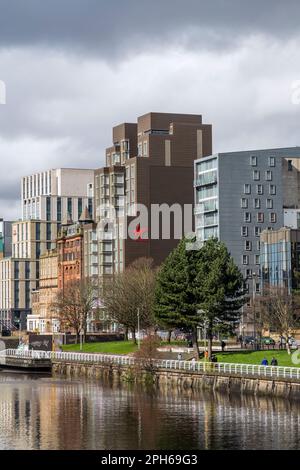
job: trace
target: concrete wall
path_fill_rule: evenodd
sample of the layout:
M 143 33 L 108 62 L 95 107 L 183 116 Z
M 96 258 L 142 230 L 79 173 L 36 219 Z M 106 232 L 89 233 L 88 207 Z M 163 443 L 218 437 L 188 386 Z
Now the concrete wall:
M 173 390 L 182 388 L 187 389 L 199 390 L 208 389 L 228 393 L 233 393 L 250 394 L 258 396 L 262 395 L 296 399 L 300 399 L 300 382 L 292 382 L 284 379 L 278 380 L 265 379 L 260 377 L 249 377 L 222 375 L 211 373 L 202 374 L 182 371 L 179 372 L 167 370 L 161 370 L 156 372 L 152 377 L 153 383 L 160 387 L 168 387 Z M 115 364 L 95 364 L 71 363 L 60 361 L 53 361 L 53 375 L 61 375 L 91 378 L 95 379 L 108 378 L 114 381 L 144 381 L 147 377 L 149 380 L 149 374 L 133 367 L 120 366 Z

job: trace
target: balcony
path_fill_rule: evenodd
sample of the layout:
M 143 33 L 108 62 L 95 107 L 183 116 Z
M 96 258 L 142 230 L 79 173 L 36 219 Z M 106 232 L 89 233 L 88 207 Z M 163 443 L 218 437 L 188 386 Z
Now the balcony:
M 218 200 L 216 199 L 212 199 L 214 200 L 209 200 L 198 203 L 194 209 L 194 215 L 212 212 L 214 212 L 218 210 Z
M 194 185 L 194 187 L 204 186 L 205 185 L 216 184 L 217 182 L 217 176 L 216 174 L 210 175 L 212 174 L 204 174 L 195 180 Z

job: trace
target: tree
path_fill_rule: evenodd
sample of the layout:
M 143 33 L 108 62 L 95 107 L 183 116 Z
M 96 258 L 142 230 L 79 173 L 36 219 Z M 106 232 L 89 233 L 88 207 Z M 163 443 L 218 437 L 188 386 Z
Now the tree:
M 220 242 L 215 239 L 209 239 L 203 246 L 200 251 L 200 258 L 197 267 L 195 282 L 196 295 L 198 300 L 198 306 L 200 313 L 200 318 L 202 323 L 206 322 L 208 341 L 208 358 L 211 359 L 212 353 L 212 340 L 214 331 L 221 328 L 226 329 L 230 329 L 238 323 L 241 313 L 241 307 L 245 304 L 247 300 L 243 277 L 239 269 L 234 262 L 224 243 Z
M 157 369 L 155 362 L 161 357 L 161 353 L 158 350 L 160 343 L 160 339 L 157 335 L 150 334 L 144 339 L 140 349 L 136 351 L 134 355 L 136 359 L 136 365 L 142 370 L 152 373 Z
M 88 319 L 99 310 L 99 301 L 98 288 L 94 281 L 87 279 L 82 280 L 70 281 L 64 288 L 59 290 L 53 305 L 52 308 L 57 312 L 62 328 L 67 329 L 73 329 L 76 334 L 76 342 L 78 342 L 79 335 L 82 333 L 86 335 Z
M 199 258 L 199 250 L 187 250 L 187 240 L 183 239 L 169 255 L 161 266 L 158 273 L 155 294 L 154 312 L 158 322 L 161 326 L 169 330 L 176 328 L 181 329 L 192 336 L 193 345 L 196 356 L 199 358 L 199 350 L 197 340 L 197 328 L 199 325 L 199 317 L 196 293 L 194 287 L 195 275 Z
M 199 350 L 197 340 L 197 326 L 205 326 L 208 337 L 208 356 L 211 360 L 212 352 L 212 337 L 214 330 L 234 324 L 239 320 L 241 306 L 246 302 L 243 277 L 238 268 L 234 263 L 224 244 L 214 239 L 208 240 L 199 250 L 187 250 L 190 240 L 183 239 L 179 244 L 170 254 L 162 266 L 158 275 L 157 285 L 155 293 L 155 311 L 158 321 L 171 328 L 181 328 L 191 333 L 195 354 L 199 359 Z
M 156 270 L 153 266 L 153 259 L 141 258 L 134 262 L 122 273 L 116 274 L 107 281 L 103 289 L 103 300 L 104 306 L 107 312 L 115 321 L 124 326 L 126 332 L 131 331 L 134 340 L 136 343 L 136 332 L 138 325 L 138 315 L 141 328 L 146 329 L 154 326 L 153 306 L 154 296 L 154 290 L 156 279 Z
M 283 287 L 273 286 L 266 286 L 264 289 L 260 302 L 262 322 L 271 329 L 279 333 L 281 337 L 285 339 L 288 354 L 291 353 L 289 341 L 289 337 L 293 335 L 300 325 L 300 294 L 295 292 L 289 293 L 287 289 Z

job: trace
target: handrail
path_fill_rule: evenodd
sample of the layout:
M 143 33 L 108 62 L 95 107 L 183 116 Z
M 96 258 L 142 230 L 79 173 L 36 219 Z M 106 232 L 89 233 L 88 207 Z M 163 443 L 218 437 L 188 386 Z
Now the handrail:
M 194 373 L 211 373 L 232 375 L 255 376 L 270 378 L 300 379 L 300 367 L 268 366 L 249 364 L 223 363 L 215 363 L 192 361 L 188 361 L 169 359 L 153 359 L 152 364 L 159 369 L 190 371 Z M 103 363 L 116 364 L 122 366 L 131 366 L 138 362 L 136 358 L 131 356 L 90 353 L 73 352 L 39 351 L 31 350 L 27 351 L 15 349 L 8 349 L 0 352 L 1 358 L 6 357 L 17 357 L 22 358 L 46 360 L 96 364 Z

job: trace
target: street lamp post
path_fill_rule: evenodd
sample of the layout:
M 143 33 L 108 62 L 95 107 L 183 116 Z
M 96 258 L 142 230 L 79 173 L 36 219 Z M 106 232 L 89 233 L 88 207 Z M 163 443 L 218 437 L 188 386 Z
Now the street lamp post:
M 19 322 L 18 336 L 19 338 L 18 337 L 19 341 L 19 347 L 21 344 L 21 313 L 20 315 Z
M 253 312 L 253 321 L 254 337 L 254 341 L 256 348 L 257 346 L 257 337 L 256 339 L 257 333 L 256 314 L 256 285 L 258 276 L 257 273 L 254 272 L 252 275 L 253 285 L 252 290 L 252 294 Z
M 207 349 L 207 331 L 208 321 L 206 318 L 204 321 L 204 357 Z
M 140 349 L 140 310 L 138 307 L 137 312 L 138 328 L 138 349 Z

